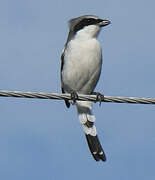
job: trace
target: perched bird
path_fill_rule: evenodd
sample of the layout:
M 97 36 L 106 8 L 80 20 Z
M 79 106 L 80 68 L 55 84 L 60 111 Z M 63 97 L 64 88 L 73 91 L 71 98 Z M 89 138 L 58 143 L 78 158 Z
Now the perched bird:
M 96 16 L 92 15 L 85 15 L 69 20 L 69 33 L 66 44 L 65 44 L 61 58 L 61 83 L 62 93 L 71 93 L 73 100 L 78 94 L 93 94 L 95 88 L 100 76 L 102 63 L 102 51 L 101 46 L 97 38 L 100 31 L 101 27 L 106 26 L 111 22 L 108 20 L 104 20 Z M 95 120 L 95 116 L 93 115 L 91 110 L 92 108 L 92 102 L 88 101 L 75 101 L 79 118 L 86 136 L 87 142 L 92 155 L 96 161 L 100 160 L 105 161 L 106 157 L 98 138 L 96 128 L 94 124 Z M 70 101 L 65 100 L 66 105 L 69 109 L 70 105 Z

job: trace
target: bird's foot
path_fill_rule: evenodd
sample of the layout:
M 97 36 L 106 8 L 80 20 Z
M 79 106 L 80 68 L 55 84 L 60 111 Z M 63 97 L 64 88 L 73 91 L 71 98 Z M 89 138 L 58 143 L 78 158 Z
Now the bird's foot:
M 78 99 L 78 95 L 76 91 L 71 91 L 71 99 L 73 102 L 74 105 L 77 99 Z
M 93 95 L 96 95 L 96 103 L 98 101 L 99 102 L 99 106 L 101 106 L 101 103 L 104 99 L 104 95 L 98 92 L 93 92 Z

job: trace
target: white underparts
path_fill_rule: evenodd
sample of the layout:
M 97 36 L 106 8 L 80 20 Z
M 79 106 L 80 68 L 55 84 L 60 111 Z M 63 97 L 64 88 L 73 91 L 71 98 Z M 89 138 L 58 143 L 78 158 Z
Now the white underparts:
M 87 33 L 87 31 L 83 31 L 81 30 L 73 39 L 69 41 L 65 50 L 64 60 L 64 64 L 62 74 L 62 78 L 63 88 L 66 90 L 64 91 L 69 93 L 73 90 L 79 93 L 84 94 L 90 94 L 94 89 L 99 78 L 101 70 L 102 60 L 102 55 L 101 46 L 99 42 L 96 38 L 97 37 L 91 37 L 92 35 L 91 33 Z M 91 29 L 88 30 L 91 32 Z

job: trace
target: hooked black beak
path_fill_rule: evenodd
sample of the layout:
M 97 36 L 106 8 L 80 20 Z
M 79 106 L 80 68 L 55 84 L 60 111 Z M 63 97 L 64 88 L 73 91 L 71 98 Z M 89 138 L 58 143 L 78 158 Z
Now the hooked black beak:
M 100 27 L 106 26 L 110 24 L 111 22 L 108 20 L 102 20 L 99 24 Z

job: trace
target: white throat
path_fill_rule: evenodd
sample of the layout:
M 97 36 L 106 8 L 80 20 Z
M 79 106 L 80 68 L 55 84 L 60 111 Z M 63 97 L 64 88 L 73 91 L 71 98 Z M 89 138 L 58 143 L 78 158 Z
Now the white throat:
M 100 29 L 100 27 L 96 25 L 91 25 L 87 26 L 80 30 L 76 33 L 75 38 L 83 40 L 87 39 L 96 38 L 99 33 Z

